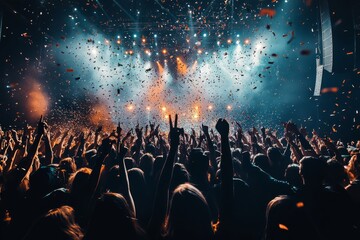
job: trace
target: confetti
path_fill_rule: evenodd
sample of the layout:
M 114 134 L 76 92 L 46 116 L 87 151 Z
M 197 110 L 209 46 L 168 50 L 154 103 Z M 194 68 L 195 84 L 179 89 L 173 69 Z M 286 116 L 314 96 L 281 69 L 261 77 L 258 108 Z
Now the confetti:
M 272 18 L 276 15 L 276 11 L 273 9 L 267 8 L 263 8 L 265 9 L 261 9 L 259 15 L 262 16 L 267 16 L 271 18 Z
M 301 50 L 300 53 L 302 55 L 307 56 L 311 54 L 311 51 L 307 49 L 303 49 L 305 50 Z
M 283 224 L 279 224 L 278 226 L 280 229 L 288 231 L 289 230 L 287 226 Z

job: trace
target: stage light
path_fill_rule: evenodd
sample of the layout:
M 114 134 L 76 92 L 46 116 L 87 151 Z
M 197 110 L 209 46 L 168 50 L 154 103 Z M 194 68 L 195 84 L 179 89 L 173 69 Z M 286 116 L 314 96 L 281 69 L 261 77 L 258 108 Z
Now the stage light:
M 136 38 L 137 38 L 137 34 L 134 34 L 133 37 Z
M 207 34 L 205 33 L 204 32 L 203 37 L 207 37 Z
M 212 104 L 211 106 L 210 104 L 208 107 L 208 110 L 212 110 L 213 108 Z
M 121 44 L 121 40 L 118 39 L 116 42 L 118 43 L 116 44 Z
M 93 55 L 97 55 L 98 52 L 97 51 L 94 47 L 91 51 L 92 56 Z
M 130 111 L 132 111 L 134 108 L 135 107 L 131 104 L 127 106 L 127 110 Z
M 165 112 L 166 111 L 166 107 L 162 107 L 162 111 Z
M 227 108 L 227 110 L 232 110 L 232 106 L 230 105 L 228 105 Z
M 152 110 L 151 109 L 150 106 L 147 106 L 146 109 L 148 111 Z
M 167 54 L 167 50 L 165 49 L 163 49 L 162 52 L 163 54 Z
M 118 35 L 117 38 L 120 39 L 120 35 Z
M 250 39 L 246 39 L 243 41 L 245 42 L 243 43 L 247 45 L 250 44 Z
M 145 50 L 145 53 L 149 56 L 151 56 L 151 54 L 150 50 Z
M 231 44 L 232 42 L 231 38 L 230 40 L 229 38 L 227 41 L 228 44 Z
M 236 35 L 238 39 L 240 36 L 239 34 Z
M 157 34 L 154 34 L 154 38 L 157 38 Z
M 221 42 L 220 44 L 220 41 L 217 41 L 217 45 L 220 46 Z
M 146 39 L 144 38 L 142 38 L 142 43 L 146 43 Z
M 194 37 L 197 37 L 197 34 L 195 32 Z
M 77 8 L 74 8 L 74 11 L 77 11 Z
M 238 46 L 240 44 L 240 40 L 237 40 L 236 43 Z
M 196 52 L 198 52 L 198 54 L 202 54 L 202 50 L 200 49 Z

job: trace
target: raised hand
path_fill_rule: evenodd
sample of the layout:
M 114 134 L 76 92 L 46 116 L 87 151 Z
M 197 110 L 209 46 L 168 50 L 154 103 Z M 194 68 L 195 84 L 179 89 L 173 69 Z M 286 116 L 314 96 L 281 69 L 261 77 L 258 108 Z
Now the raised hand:
M 227 119 L 220 118 L 217 122 L 215 127 L 217 131 L 218 131 L 222 138 L 223 137 L 228 137 L 229 133 L 229 123 L 225 120 Z
M 102 143 L 100 147 L 100 151 L 103 156 L 105 156 L 110 153 L 112 147 L 113 141 L 111 141 L 111 139 L 107 137 L 102 140 Z
M 102 126 L 100 125 L 96 130 L 96 134 L 99 134 L 102 130 Z
M 170 145 L 173 147 L 178 146 L 180 142 L 180 135 L 183 135 L 184 133 L 184 129 L 182 128 L 178 128 L 177 123 L 178 125 L 178 116 L 176 113 L 175 118 L 174 124 L 173 126 L 171 115 L 169 115 L 169 120 L 170 130 L 169 134 L 170 140 Z
M 208 135 L 209 134 L 209 130 L 208 126 L 202 124 L 202 129 L 205 135 Z
M 38 134 L 42 135 L 46 135 L 48 128 L 48 127 L 47 123 L 43 121 L 43 117 L 42 114 L 38 123 L 37 130 Z

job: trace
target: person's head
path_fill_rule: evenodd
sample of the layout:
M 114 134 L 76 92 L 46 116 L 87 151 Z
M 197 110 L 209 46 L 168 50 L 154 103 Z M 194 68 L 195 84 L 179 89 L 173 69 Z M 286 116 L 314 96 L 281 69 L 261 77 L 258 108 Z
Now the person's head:
M 313 225 L 309 223 L 307 215 L 304 210 L 304 203 L 295 201 L 289 196 L 285 195 L 281 195 L 271 200 L 268 204 L 266 211 L 266 215 L 265 240 L 291 239 L 295 240 L 310 239 L 318 239 L 315 229 Z
M 70 178 L 69 180 L 70 190 L 71 193 L 76 196 L 81 196 L 86 194 L 85 191 L 87 191 L 90 177 L 92 170 L 89 168 L 83 167 L 85 168 L 81 168 L 74 173 Z
M 47 239 L 64 240 L 78 240 L 82 239 L 83 235 L 83 231 L 82 230 L 75 220 L 74 211 L 72 207 L 64 205 L 58 208 L 53 209 L 47 212 L 44 216 L 40 217 L 30 229 L 26 235 L 24 239 L 27 240 Z
M 183 164 L 179 163 L 175 163 L 173 171 L 173 174 L 170 187 L 170 191 L 172 191 L 178 187 L 181 184 L 189 182 L 190 178 L 189 174 L 187 170 Z
M 190 184 L 186 183 L 178 186 L 174 191 L 171 199 L 168 216 L 167 216 L 165 224 L 166 234 L 173 239 L 212 239 L 213 233 L 210 211 L 206 200 L 202 193 L 195 187 Z
M 303 180 L 303 184 L 307 185 L 308 186 L 317 186 L 322 185 L 326 172 L 326 163 L 324 160 L 317 158 L 306 156 L 308 157 L 303 157 L 300 161 L 300 171 L 299 169 L 300 175 L 301 175 Z
M 30 175 L 30 184 L 29 195 L 33 198 L 41 198 L 45 196 L 47 194 L 59 187 L 60 187 L 60 181 L 57 174 L 57 171 L 56 167 L 52 166 L 45 166 L 41 167 Z
M 129 170 L 128 171 L 128 177 L 131 191 L 134 198 L 136 204 L 136 200 L 146 200 L 144 199 L 139 199 L 141 195 L 143 197 L 146 190 L 146 184 L 145 180 L 144 173 L 140 168 L 133 168 Z
M 153 156 L 151 154 L 147 153 L 140 158 L 139 167 L 144 173 L 144 174 L 148 176 L 152 175 L 154 160 Z
M 263 170 L 264 171 L 269 173 L 270 167 L 270 165 L 269 158 L 265 155 L 261 153 L 259 153 L 255 155 L 253 160 L 253 164 L 257 166 Z
M 280 148 L 271 147 L 267 149 L 267 155 L 270 161 L 270 164 L 273 165 L 277 165 L 281 163 L 282 161 L 283 156 L 282 155 L 279 149 Z
M 201 177 L 206 176 L 209 166 L 209 158 L 206 156 L 201 148 L 195 148 L 191 150 L 189 157 L 188 165 L 188 169 L 190 173 L 191 177 Z
M 326 176 L 325 180 L 327 184 L 332 185 L 342 185 L 346 182 L 344 182 L 346 179 L 346 172 L 344 166 L 335 159 L 329 159 L 327 162 L 327 167 Z
M 156 147 L 151 143 L 150 143 L 146 145 L 145 148 L 145 152 L 151 154 L 153 156 L 155 156 L 156 151 Z
M 67 158 L 61 159 L 58 165 L 57 169 L 59 177 L 65 187 L 68 183 L 69 177 L 76 172 L 77 168 L 75 161 L 71 158 L 69 157 Z
M 298 164 L 289 164 L 285 171 L 285 179 L 289 184 L 298 188 L 299 187 L 302 185 L 302 179 L 299 172 L 300 169 Z
M 138 233 L 139 228 L 136 222 L 134 212 L 130 208 L 125 198 L 121 194 L 109 192 L 107 193 L 103 193 L 101 197 L 96 201 L 93 213 L 91 217 L 89 225 L 88 230 L 85 235 L 84 239 L 112 239 L 117 236 L 124 239 L 137 239 Z
M 352 156 L 347 166 L 348 173 L 350 176 L 351 180 L 352 180 L 356 179 L 360 177 L 360 153 L 357 153 Z

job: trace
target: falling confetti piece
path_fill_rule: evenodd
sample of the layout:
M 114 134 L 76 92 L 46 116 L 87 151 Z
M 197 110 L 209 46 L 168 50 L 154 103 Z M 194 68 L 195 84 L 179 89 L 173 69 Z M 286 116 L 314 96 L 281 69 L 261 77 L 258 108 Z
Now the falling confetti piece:
M 76 77 L 75 80 L 80 80 L 80 77 Z
M 329 88 L 325 88 L 321 90 L 321 93 L 330 93 L 328 92 L 333 93 L 337 93 L 339 89 L 336 87 L 333 87 Z
M 283 224 L 280 224 L 278 225 L 280 229 L 288 231 L 288 227 L 287 226 Z
M 71 68 L 69 68 L 65 70 L 67 71 L 65 72 L 73 72 L 75 71 Z
M 271 18 L 272 18 L 276 15 L 276 11 L 274 9 L 264 8 L 265 9 L 261 9 L 259 15 L 262 16 L 267 16 Z
M 304 203 L 302 202 L 298 202 L 296 205 L 297 208 L 301 208 L 304 207 Z
M 305 56 L 310 55 L 311 51 L 306 49 L 302 50 L 301 50 L 300 54 Z

